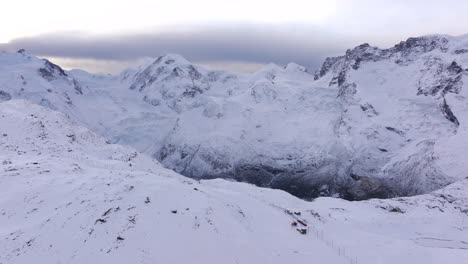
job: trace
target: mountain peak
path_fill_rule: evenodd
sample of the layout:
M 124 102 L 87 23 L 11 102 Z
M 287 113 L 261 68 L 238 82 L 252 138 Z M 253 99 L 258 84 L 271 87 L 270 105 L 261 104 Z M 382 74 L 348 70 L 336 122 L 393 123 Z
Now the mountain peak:
M 284 69 L 280 66 L 274 63 L 268 63 L 257 71 L 257 73 L 270 72 L 275 72 L 283 70 Z
M 307 68 L 301 65 L 291 62 L 287 64 L 284 69 L 287 71 L 295 71 L 306 72 L 308 71 Z
M 178 54 L 167 53 L 169 54 L 162 55 L 156 58 L 156 59 L 154 62 L 154 64 L 177 65 L 188 65 L 192 63 L 190 62 L 182 56 Z
M 409 38 L 405 41 L 400 42 L 399 44 L 395 45 L 393 49 L 397 52 L 400 51 L 407 53 L 410 51 L 418 51 L 423 53 L 431 51 L 435 49 L 439 49 L 443 52 L 447 52 L 448 40 L 445 36 L 437 35 L 428 35 L 426 36 Z

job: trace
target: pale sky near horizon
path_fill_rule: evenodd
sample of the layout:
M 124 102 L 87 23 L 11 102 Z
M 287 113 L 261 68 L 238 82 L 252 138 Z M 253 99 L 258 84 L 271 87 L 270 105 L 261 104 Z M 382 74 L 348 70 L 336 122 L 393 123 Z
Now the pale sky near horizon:
M 260 0 L 199 0 L 195 1 L 183 0 L 162 1 L 138 0 L 117 0 L 111 1 L 77 0 L 6 0 L 1 4 L 2 12 L 0 19 L 0 49 L 11 51 L 20 48 L 25 48 L 35 55 L 51 58 L 67 68 L 82 68 L 95 72 L 116 72 L 144 57 L 154 57 L 167 52 L 178 53 L 195 62 L 229 70 L 250 71 L 268 62 L 283 64 L 294 61 L 309 67 L 316 67 L 325 56 L 337 55 L 352 47 L 365 42 L 383 47 L 391 46 L 409 37 L 430 34 L 440 34 L 459 35 L 468 33 L 468 1 L 458 0 L 439 1 L 435 0 L 294 0 L 282 1 Z

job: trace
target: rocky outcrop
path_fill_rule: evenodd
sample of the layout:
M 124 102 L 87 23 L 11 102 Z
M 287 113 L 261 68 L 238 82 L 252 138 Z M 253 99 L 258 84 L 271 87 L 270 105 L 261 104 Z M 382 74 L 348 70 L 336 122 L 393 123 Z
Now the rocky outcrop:
M 0 90 L 0 102 L 11 100 L 12 98 L 10 94 L 2 90 Z
M 59 66 L 53 63 L 48 60 L 44 59 L 44 66 L 38 69 L 38 72 L 40 76 L 50 82 L 56 80 L 60 79 L 65 81 L 71 85 L 72 85 L 76 94 L 83 94 L 83 89 L 77 80 L 71 77 Z
M 460 124 L 457 118 L 453 113 L 450 107 L 447 103 L 445 99 L 444 99 L 441 107 L 445 117 L 451 122 L 458 126 L 460 125 Z
M 49 81 L 51 81 L 61 77 L 68 77 L 68 76 L 62 68 L 55 64 L 54 64 L 47 60 L 44 60 L 44 67 L 39 68 L 38 71 L 41 76 L 45 79 Z
M 442 97 L 448 93 L 453 93 L 457 94 L 460 90 L 463 85 L 462 76 L 463 72 L 463 68 L 454 61 L 447 65 L 439 58 L 429 58 L 425 64 L 425 68 L 421 69 L 422 76 L 419 80 L 417 94 L 420 95 Z

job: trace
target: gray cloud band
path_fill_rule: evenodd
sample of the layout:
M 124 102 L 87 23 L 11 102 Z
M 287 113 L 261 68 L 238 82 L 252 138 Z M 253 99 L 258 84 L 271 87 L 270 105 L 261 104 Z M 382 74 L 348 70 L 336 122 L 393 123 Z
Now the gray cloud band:
M 35 55 L 42 56 L 95 59 L 102 60 L 131 60 L 148 56 L 153 57 L 166 53 L 178 53 L 193 61 L 239 61 L 257 63 L 267 63 L 271 62 L 284 64 L 292 61 L 307 66 L 317 66 L 325 56 L 343 52 L 350 44 L 346 38 L 333 35 L 312 27 L 290 25 L 244 26 L 226 26 L 222 28 L 202 27 L 181 32 L 148 32 L 135 34 L 95 35 L 77 32 L 55 33 L 15 39 L 5 44 L 0 44 L 0 49 L 12 51 L 23 47 Z

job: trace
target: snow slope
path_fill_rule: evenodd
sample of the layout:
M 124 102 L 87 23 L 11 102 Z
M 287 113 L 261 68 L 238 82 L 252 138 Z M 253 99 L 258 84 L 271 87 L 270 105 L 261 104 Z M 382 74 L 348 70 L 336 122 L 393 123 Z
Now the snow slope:
M 409 198 L 352 202 L 331 198 L 320 198 L 310 202 L 303 201 L 282 191 L 259 188 L 251 185 L 220 180 L 195 181 L 164 168 L 157 162 L 131 148 L 113 144 L 73 121 L 65 115 L 24 100 L 11 100 L 0 104 L 0 237 L 0 263 L 286 263 L 416 263 L 461 263 L 468 258 L 468 199 L 467 194 L 468 178 L 433 193 Z M 308 233 L 302 234 L 295 229 L 305 229 Z

